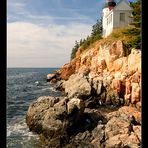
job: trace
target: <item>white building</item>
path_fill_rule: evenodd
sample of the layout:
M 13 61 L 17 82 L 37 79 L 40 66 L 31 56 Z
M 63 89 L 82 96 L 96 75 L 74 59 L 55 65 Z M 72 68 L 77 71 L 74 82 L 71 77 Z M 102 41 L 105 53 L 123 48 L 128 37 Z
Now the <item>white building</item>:
M 103 37 L 108 37 L 106 36 L 110 35 L 114 28 L 125 27 L 129 26 L 130 22 L 131 24 L 132 19 L 130 17 L 133 9 L 131 8 L 126 0 L 121 0 L 116 4 L 114 0 L 106 0 L 106 3 L 104 8 L 103 9 L 103 17 L 102 21 L 103 25 L 102 23 L 103 29 Z

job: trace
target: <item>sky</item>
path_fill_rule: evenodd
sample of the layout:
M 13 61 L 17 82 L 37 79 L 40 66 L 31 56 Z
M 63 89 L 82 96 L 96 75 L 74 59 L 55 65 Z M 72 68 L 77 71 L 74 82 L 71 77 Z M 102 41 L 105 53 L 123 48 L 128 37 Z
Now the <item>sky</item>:
M 7 0 L 7 67 L 60 67 L 69 62 L 72 49 L 74 47 L 76 39 L 78 41 L 85 38 L 91 33 L 92 27 L 97 21 L 101 17 L 103 5 L 105 0 Z

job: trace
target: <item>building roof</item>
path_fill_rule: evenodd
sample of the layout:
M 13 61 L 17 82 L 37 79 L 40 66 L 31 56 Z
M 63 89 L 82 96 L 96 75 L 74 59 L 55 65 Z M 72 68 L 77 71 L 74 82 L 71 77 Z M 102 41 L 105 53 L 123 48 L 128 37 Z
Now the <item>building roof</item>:
M 114 8 L 114 10 L 133 10 L 129 5 L 128 1 L 126 0 L 120 0 Z

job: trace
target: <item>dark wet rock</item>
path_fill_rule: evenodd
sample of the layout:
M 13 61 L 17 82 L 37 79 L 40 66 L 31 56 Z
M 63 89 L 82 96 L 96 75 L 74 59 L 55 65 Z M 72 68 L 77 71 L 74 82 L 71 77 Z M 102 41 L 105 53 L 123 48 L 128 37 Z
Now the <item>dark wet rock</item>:
M 90 131 L 86 131 L 82 133 L 81 132 L 76 135 L 74 136 L 76 137 L 71 138 L 69 147 L 71 144 L 71 146 L 75 146 L 77 148 L 78 147 L 83 148 L 87 147 L 88 148 L 94 148 L 93 144 L 91 144 L 92 136 Z
M 118 109 L 110 108 L 109 107 L 107 111 L 107 106 L 102 107 L 98 108 L 91 109 L 89 108 L 85 108 L 84 103 L 87 100 L 82 100 L 78 98 L 72 98 L 70 99 L 66 97 L 47 97 L 42 97 L 38 98 L 35 102 L 31 104 L 28 110 L 26 118 L 27 125 L 28 125 L 31 131 L 35 132 L 44 136 L 46 140 L 47 147 L 54 148 L 66 148 L 70 147 L 77 148 L 77 147 L 82 148 L 111 148 L 128 147 L 135 148 L 140 146 L 141 142 L 141 128 L 139 120 L 140 119 L 138 110 L 134 108 L 125 106 Z
M 79 120 L 76 121 L 78 122 L 73 122 L 73 125 L 68 127 L 67 130 L 68 134 L 71 135 L 75 135 L 79 133 L 82 133 L 88 130 L 89 131 L 93 130 L 97 125 L 98 123 L 98 121 L 102 120 L 102 116 L 101 116 L 98 114 L 94 112 L 85 112 L 80 116 Z
M 111 90 L 107 92 L 106 103 L 106 104 L 110 105 L 119 106 L 120 104 L 120 99 L 118 93 L 112 90 Z
M 73 143 L 76 147 L 78 142 L 80 147 L 81 143 L 84 146 L 93 147 L 93 144 L 91 144 L 91 140 L 92 141 L 100 130 L 102 130 L 97 127 L 98 124 L 103 124 L 105 120 L 105 119 L 100 113 L 95 110 L 88 110 L 90 109 L 85 110 L 84 101 L 80 99 L 76 98 L 69 99 L 66 97 L 53 97 L 47 96 L 49 97 L 42 97 L 38 98 L 35 102 L 30 105 L 26 116 L 26 122 L 29 127 L 30 130 L 39 134 L 42 134 L 48 141 L 48 147 L 63 147 L 69 143 Z M 94 132 L 91 131 L 95 128 Z M 100 137 L 101 139 L 102 141 L 102 137 Z
M 57 82 L 55 86 L 55 89 L 62 92 L 64 91 L 63 84 L 63 82 L 66 80 L 61 80 Z
M 57 71 L 55 71 L 55 73 L 48 74 L 47 77 L 47 82 L 56 83 L 61 80 L 60 73 Z
M 100 106 L 100 99 L 97 97 L 91 97 L 83 102 L 85 102 L 85 107 L 88 108 L 92 108 L 90 109 L 97 108 Z
M 48 74 L 47 77 L 47 82 L 49 82 L 56 77 L 56 74 Z
M 62 145 L 64 145 L 68 138 L 66 129 L 78 120 L 80 115 L 82 114 L 84 110 L 84 106 L 82 101 L 77 98 L 74 98 L 70 100 L 69 99 L 65 97 L 61 98 L 55 97 L 40 97 L 35 102 L 30 105 L 28 110 L 26 118 L 26 122 L 29 127 L 30 130 L 39 134 L 42 133 L 46 139 L 47 138 L 49 141 L 49 145 L 51 145 L 54 147 L 59 147 Z

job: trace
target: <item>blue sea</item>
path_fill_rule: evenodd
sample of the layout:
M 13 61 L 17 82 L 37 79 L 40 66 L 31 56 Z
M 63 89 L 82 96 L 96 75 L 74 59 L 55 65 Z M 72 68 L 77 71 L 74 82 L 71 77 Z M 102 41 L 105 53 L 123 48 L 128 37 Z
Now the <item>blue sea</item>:
M 54 85 L 46 81 L 46 78 L 47 74 L 52 73 L 56 70 L 58 70 L 58 68 L 8 68 L 7 71 L 7 148 L 38 148 L 42 147 L 42 145 L 36 134 L 29 131 L 29 129 L 26 124 L 25 119 L 26 115 L 29 105 L 39 97 L 42 96 L 59 96 L 62 94 L 61 93 L 55 90 Z

